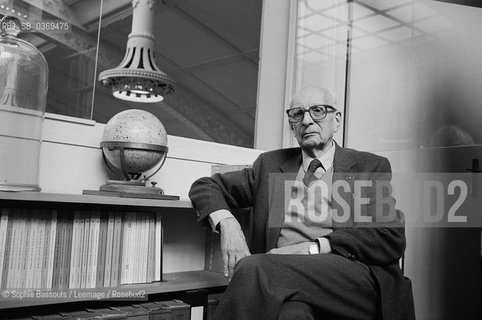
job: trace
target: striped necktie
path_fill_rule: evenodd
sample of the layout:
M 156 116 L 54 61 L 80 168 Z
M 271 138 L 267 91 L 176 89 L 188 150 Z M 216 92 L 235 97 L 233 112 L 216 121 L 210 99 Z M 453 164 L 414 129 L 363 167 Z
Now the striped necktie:
M 321 163 L 318 159 L 313 159 L 309 165 L 308 169 L 305 174 L 303 178 L 303 181 L 306 186 L 309 187 L 309 186 L 313 181 L 318 179 L 314 174 L 317 169 L 321 167 L 322 168 L 324 169 L 322 164 Z

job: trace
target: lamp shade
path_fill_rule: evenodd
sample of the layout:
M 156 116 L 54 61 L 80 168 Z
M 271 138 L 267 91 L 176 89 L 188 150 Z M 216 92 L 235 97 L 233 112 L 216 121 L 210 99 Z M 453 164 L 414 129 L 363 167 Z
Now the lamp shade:
M 137 102 L 158 102 L 163 100 L 164 96 L 174 91 L 174 81 L 168 76 L 160 70 L 155 61 L 155 38 L 153 35 L 153 26 L 155 9 L 159 4 L 161 0 L 132 0 L 133 11 L 132 30 L 128 38 L 127 47 L 125 56 L 120 65 L 113 69 L 106 70 L 100 73 L 99 80 L 102 84 L 111 89 L 114 96 L 120 99 Z

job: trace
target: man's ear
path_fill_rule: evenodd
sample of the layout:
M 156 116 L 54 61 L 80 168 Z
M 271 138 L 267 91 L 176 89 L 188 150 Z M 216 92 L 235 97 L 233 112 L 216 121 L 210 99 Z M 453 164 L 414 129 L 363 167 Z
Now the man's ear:
M 340 111 L 337 111 L 335 114 L 335 120 L 336 122 L 335 127 L 335 131 L 336 133 L 341 125 L 341 120 L 342 116 Z

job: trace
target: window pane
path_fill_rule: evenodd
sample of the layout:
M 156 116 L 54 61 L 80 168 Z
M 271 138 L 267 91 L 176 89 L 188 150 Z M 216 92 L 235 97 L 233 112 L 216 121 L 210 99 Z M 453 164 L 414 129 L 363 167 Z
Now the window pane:
M 129 108 L 143 109 L 154 114 L 163 122 L 168 134 L 247 147 L 252 147 L 254 139 L 254 123 L 256 106 L 260 25 L 261 19 L 261 1 L 255 0 L 245 1 L 201 0 L 199 1 L 182 1 L 160 6 L 155 15 L 154 33 L 156 44 L 155 58 L 158 67 L 176 81 L 176 91 L 166 96 L 164 101 L 151 104 L 128 102 L 113 98 L 111 92 L 102 85 L 97 84 L 93 117 L 96 121 L 105 123 L 116 113 Z M 129 1 L 124 1 L 110 7 L 105 6 L 103 14 L 99 55 L 99 72 L 118 66 L 124 57 L 128 36 L 131 30 L 132 18 L 132 9 Z
M 21 33 L 19 37 L 35 45 L 43 54 L 47 61 L 49 69 L 49 84 L 46 111 L 81 118 L 90 119 L 92 112 L 92 92 L 95 79 L 95 60 L 97 37 L 97 25 L 100 1 L 90 7 L 89 15 L 82 11 L 78 11 L 74 1 L 61 1 L 49 2 L 17 0 L 0 0 L 0 14 L 17 16 L 24 24 L 28 23 L 33 27 L 30 32 Z
M 339 94 L 343 93 L 345 78 L 346 50 L 346 35 L 347 5 L 346 1 L 334 0 L 323 1 L 309 0 L 300 0 L 298 7 L 298 23 L 296 31 L 296 84 L 298 88 L 308 85 L 318 85 L 337 90 Z
M 354 10 L 365 11 L 367 15 L 353 18 L 353 45 L 352 49 L 349 115 L 351 122 L 348 132 L 348 144 L 367 150 L 395 150 L 424 147 L 437 147 L 478 144 L 482 143 L 482 133 L 480 129 L 482 90 L 482 44 L 480 35 L 482 31 L 482 8 L 436 1 L 416 0 L 369 1 L 361 0 L 354 3 Z
M 348 6 L 346 0 L 329 0 L 325 1 L 311 0 L 299 0 L 298 2 L 294 44 L 295 48 L 293 65 L 294 79 L 293 93 L 305 86 L 319 86 L 334 90 L 337 95 L 339 109 L 343 111 L 344 105 L 345 82 L 347 59 L 347 34 Z M 336 134 L 335 138 L 341 145 L 343 142 L 343 129 Z M 291 146 L 297 146 L 296 140 L 292 137 Z
M 145 109 L 160 118 L 167 130 L 168 134 L 247 147 L 253 147 L 256 108 L 260 29 L 262 2 L 257 0 L 241 1 L 207 0 L 185 1 L 158 1 L 159 7 L 155 14 L 154 35 L 156 42 L 155 55 L 158 67 L 176 81 L 176 92 L 170 95 L 161 103 L 145 104 L 126 102 L 112 97 L 111 92 L 98 82 L 98 73 L 118 66 L 123 59 L 132 23 L 132 0 L 100 1 L 48 1 L 0 0 L 0 14 L 21 13 L 23 21 L 47 21 L 56 20 L 68 22 L 71 27 L 68 31 L 56 32 L 49 30 L 24 34 L 24 38 L 38 47 L 45 56 L 49 66 L 49 89 L 47 103 L 47 112 L 95 120 L 104 124 L 114 115 L 123 110 L 133 108 Z M 100 45 L 97 52 L 98 40 Z

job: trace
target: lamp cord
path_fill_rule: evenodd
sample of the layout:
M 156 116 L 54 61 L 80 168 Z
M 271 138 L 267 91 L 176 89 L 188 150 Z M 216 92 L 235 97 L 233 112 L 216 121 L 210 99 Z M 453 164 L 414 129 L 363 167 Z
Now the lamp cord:
M 98 64 L 98 60 L 100 45 L 100 40 L 101 30 L 103 11 L 103 4 L 104 0 L 101 0 L 100 4 L 98 32 L 97 34 L 96 51 L 95 57 L 94 74 L 93 85 L 91 109 L 90 115 L 90 119 L 93 120 L 93 114 L 95 98 L 96 90 L 97 74 Z

